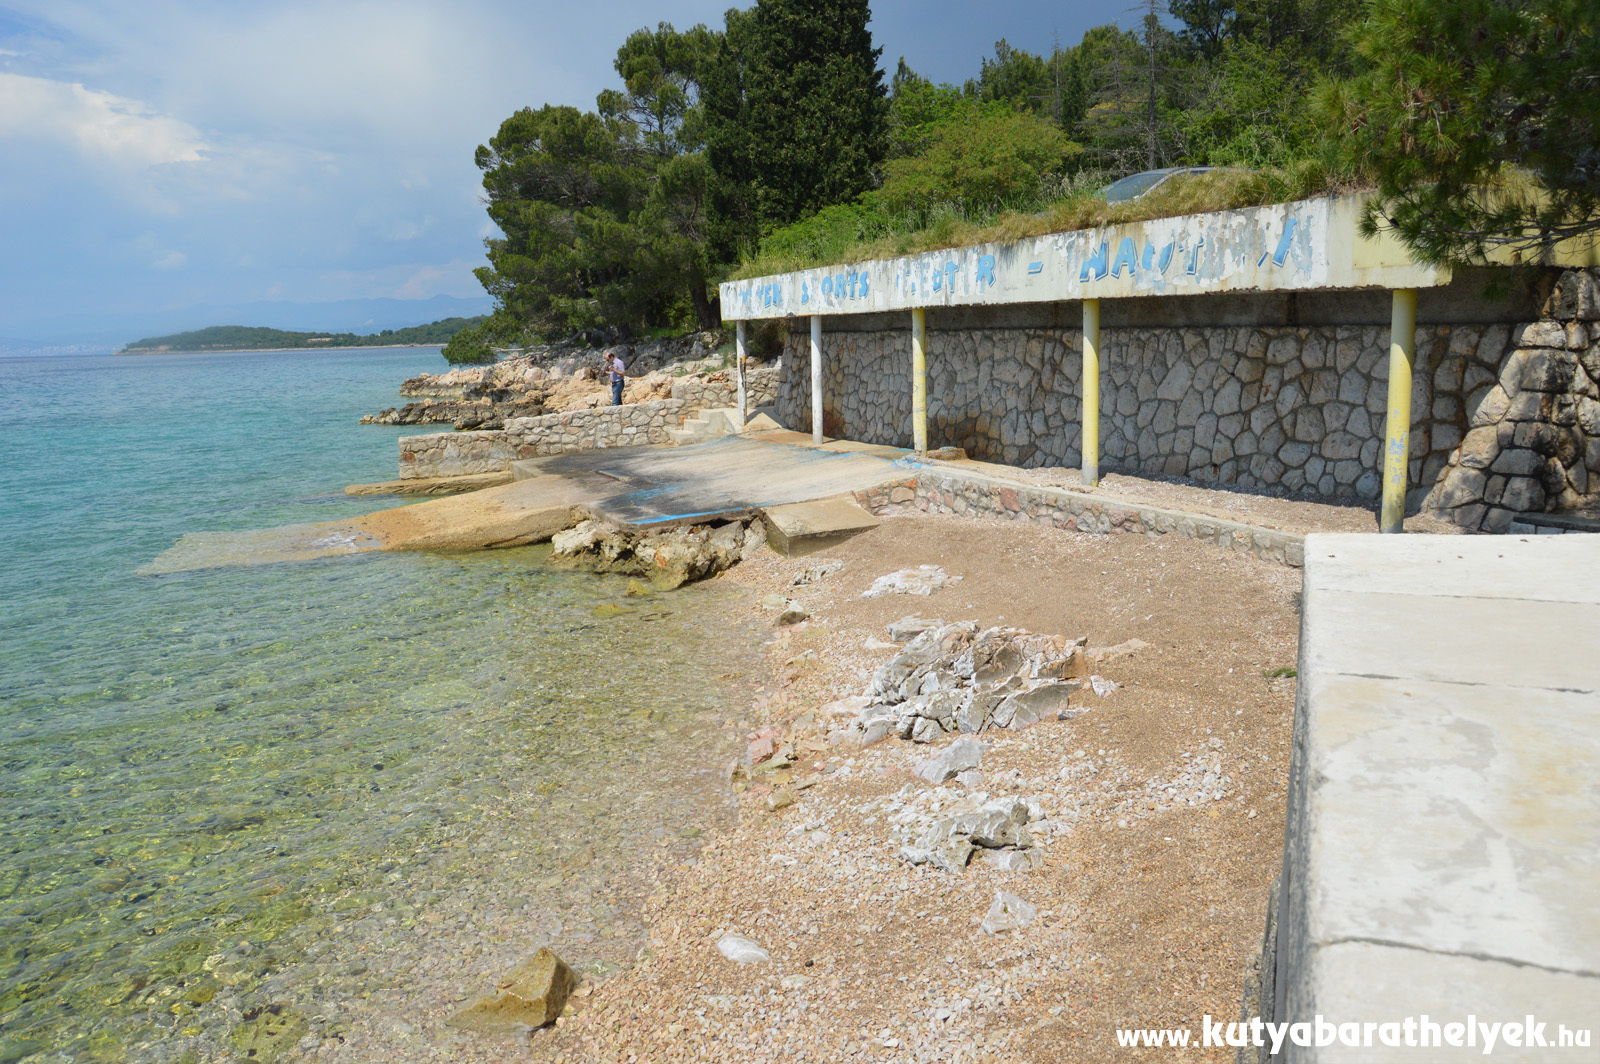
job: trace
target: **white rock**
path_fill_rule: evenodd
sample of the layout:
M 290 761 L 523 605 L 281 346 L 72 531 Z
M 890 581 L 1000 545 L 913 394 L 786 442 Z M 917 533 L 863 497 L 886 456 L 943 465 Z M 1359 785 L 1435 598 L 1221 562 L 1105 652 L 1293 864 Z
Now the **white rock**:
M 1096 696 L 1104 697 L 1119 689 L 1119 685 L 1099 675 L 1090 675 L 1089 682 Z
M 717 948 L 726 958 L 742 964 L 768 962 L 771 954 L 750 939 L 727 932 L 717 941 Z
M 915 569 L 900 570 L 878 578 L 862 597 L 879 597 L 891 594 L 929 595 L 936 590 L 959 583 L 962 578 L 958 576 L 951 577 L 941 566 L 923 565 Z
M 978 768 L 983 755 L 989 748 L 988 744 L 967 738 L 960 738 L 936 755 L 917 764 L 913 774 L 934 784 L 941 784 L 966 770 Z
M 989 911 L 980 925 L 980 931 L 991 935 L 1003 932 L 1019 930 L 1028 926 L 1036 919 L 1037 913 L 1036 907 L 1016 896 L 1007 892 L 997 890 Z

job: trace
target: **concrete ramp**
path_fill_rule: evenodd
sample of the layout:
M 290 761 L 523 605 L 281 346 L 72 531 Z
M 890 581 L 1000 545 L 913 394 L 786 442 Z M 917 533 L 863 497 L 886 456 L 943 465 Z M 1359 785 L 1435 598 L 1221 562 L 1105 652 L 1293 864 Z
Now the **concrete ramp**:
M 701 522 L 715 517 L 749 513 L 780 505 L 822 499 L 872 487 L 905 474 L 894 463 L 908 452 L 900 449 L 839 442 L 816 448 L 808 437 L 786 431 L 729 437 L 710 442 L 679 447 L 645 447 L 585 452 L 513 463 L 517 478 L 553 477 L 582 480 L 601 489 L 587 505 L 594 514 L 619 522 L 640 525 Z
M 514 482 L 378 512 L 347 520 L 263 530 L 191 533 L 139 571 L 149 574 L 303 560 L 375 550 L 474 550 L 517 546 L 544 541 L 590 514 L 621 523 L 641 525 L 692 523 L 762 511 L 772 507 L 845 495 L 905 475 L 894 466 L 905 451 L 839 441 L 817 449 L 806 436 L 779 431 L 685 446 L 651 446 L 593 451 L 513 463 Z

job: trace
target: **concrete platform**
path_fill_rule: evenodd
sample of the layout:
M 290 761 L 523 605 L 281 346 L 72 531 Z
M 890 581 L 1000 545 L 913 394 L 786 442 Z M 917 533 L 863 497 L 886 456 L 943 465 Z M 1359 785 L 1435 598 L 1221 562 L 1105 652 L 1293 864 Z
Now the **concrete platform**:
M 769 545 L 777 552 L 786 556 L 809 554 L 832 547 L 861 532 L 877 527 L 880 520 L 858 504 L 852 496 L 840 496 L 832 498 L 767 507 L 761 512 L 767 523 Z
M 1600 1028 L 1600 538 L 1591 536 L 1453 537 L 1307 536 L 1295 744 L 1276 957 L 1276 1021 L 1401 1022 L 1425 1014 L 1438 1023 L 1545 1021 L 1552 1043 L 1561 1023 L 1571 1030 Z M 1317 1062 L 1480 1059 L 1484 1051 L 1481 1033 L 1476 1048 L 1296 1047 L 1280 1059 Z M 1600 1059 L 1600 1050 L 1502 1044 L 1494 1049 L 1495 1060 Z
M 641 525 L 703 522 L 714 517 L 746 514 L 785 504 L 810 501 L 869 488 L 905 474 L 893 464 L 907 453 L 900 449 L 836 442 L 817 449 L 806 435 L 781 431 L 725 437 L 711 442 L 684 446 L 624 448 L 592 451 L 513 463 L 513 474 L 519 479 L 550 477 L 584 481 L 595 488 L 587 507 L 596 514 L 618 522 Z

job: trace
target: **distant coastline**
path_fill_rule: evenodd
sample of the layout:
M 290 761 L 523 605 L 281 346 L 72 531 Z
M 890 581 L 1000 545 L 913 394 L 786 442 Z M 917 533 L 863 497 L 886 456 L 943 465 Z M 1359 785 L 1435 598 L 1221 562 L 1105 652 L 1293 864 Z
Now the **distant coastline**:
M 125 348 L 112 352 L 113 356 L 135 355 L 221 353 L 265 353 L 276 352 L 373 350 L 395 348 L 418 348 L 441 347 L 443 342 L 430 343 L 382 343 L 335 345 L 277 346 L 257 347 L 225 347 L 155 348 L 141 349 Z
M 221 326 L 138 340 L 113 353 L 119 355 L 182 353 L 231 353 L 257 351 L 324 350 L 349 350 L 367 348 L 442 346 L 460 331 L 485 320 L 481 316 L 448 318 L 422 325 L 370 334 L 296 332 L 263 327 Z

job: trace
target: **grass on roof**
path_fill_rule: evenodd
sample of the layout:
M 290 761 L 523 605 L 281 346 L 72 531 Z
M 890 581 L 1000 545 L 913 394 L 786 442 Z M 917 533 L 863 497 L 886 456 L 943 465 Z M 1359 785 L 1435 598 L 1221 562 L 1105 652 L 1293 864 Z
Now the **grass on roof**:
M 1003 242 L 1122 223 L 1251 207 L 1364 190 L 1367 184 L 1333 176 L 1319 166 L 1309 164 L 1290 170 L 1221 170 L 1173 177 L 1138 199 L 1108 205 L 1099 192 L 1110 181 L 1099 175 L 1060 180 L 1042 192 L 1033 210 L 1001 210 L 973 218 L 946 207 L 924 211 L 913 217 L 892 217 L 875 208 L 869 196 L 859 203 L 834 206 L 766 238 L 757 255 L 744 261 L 727 279 L 737 280 L 985 243 Z

